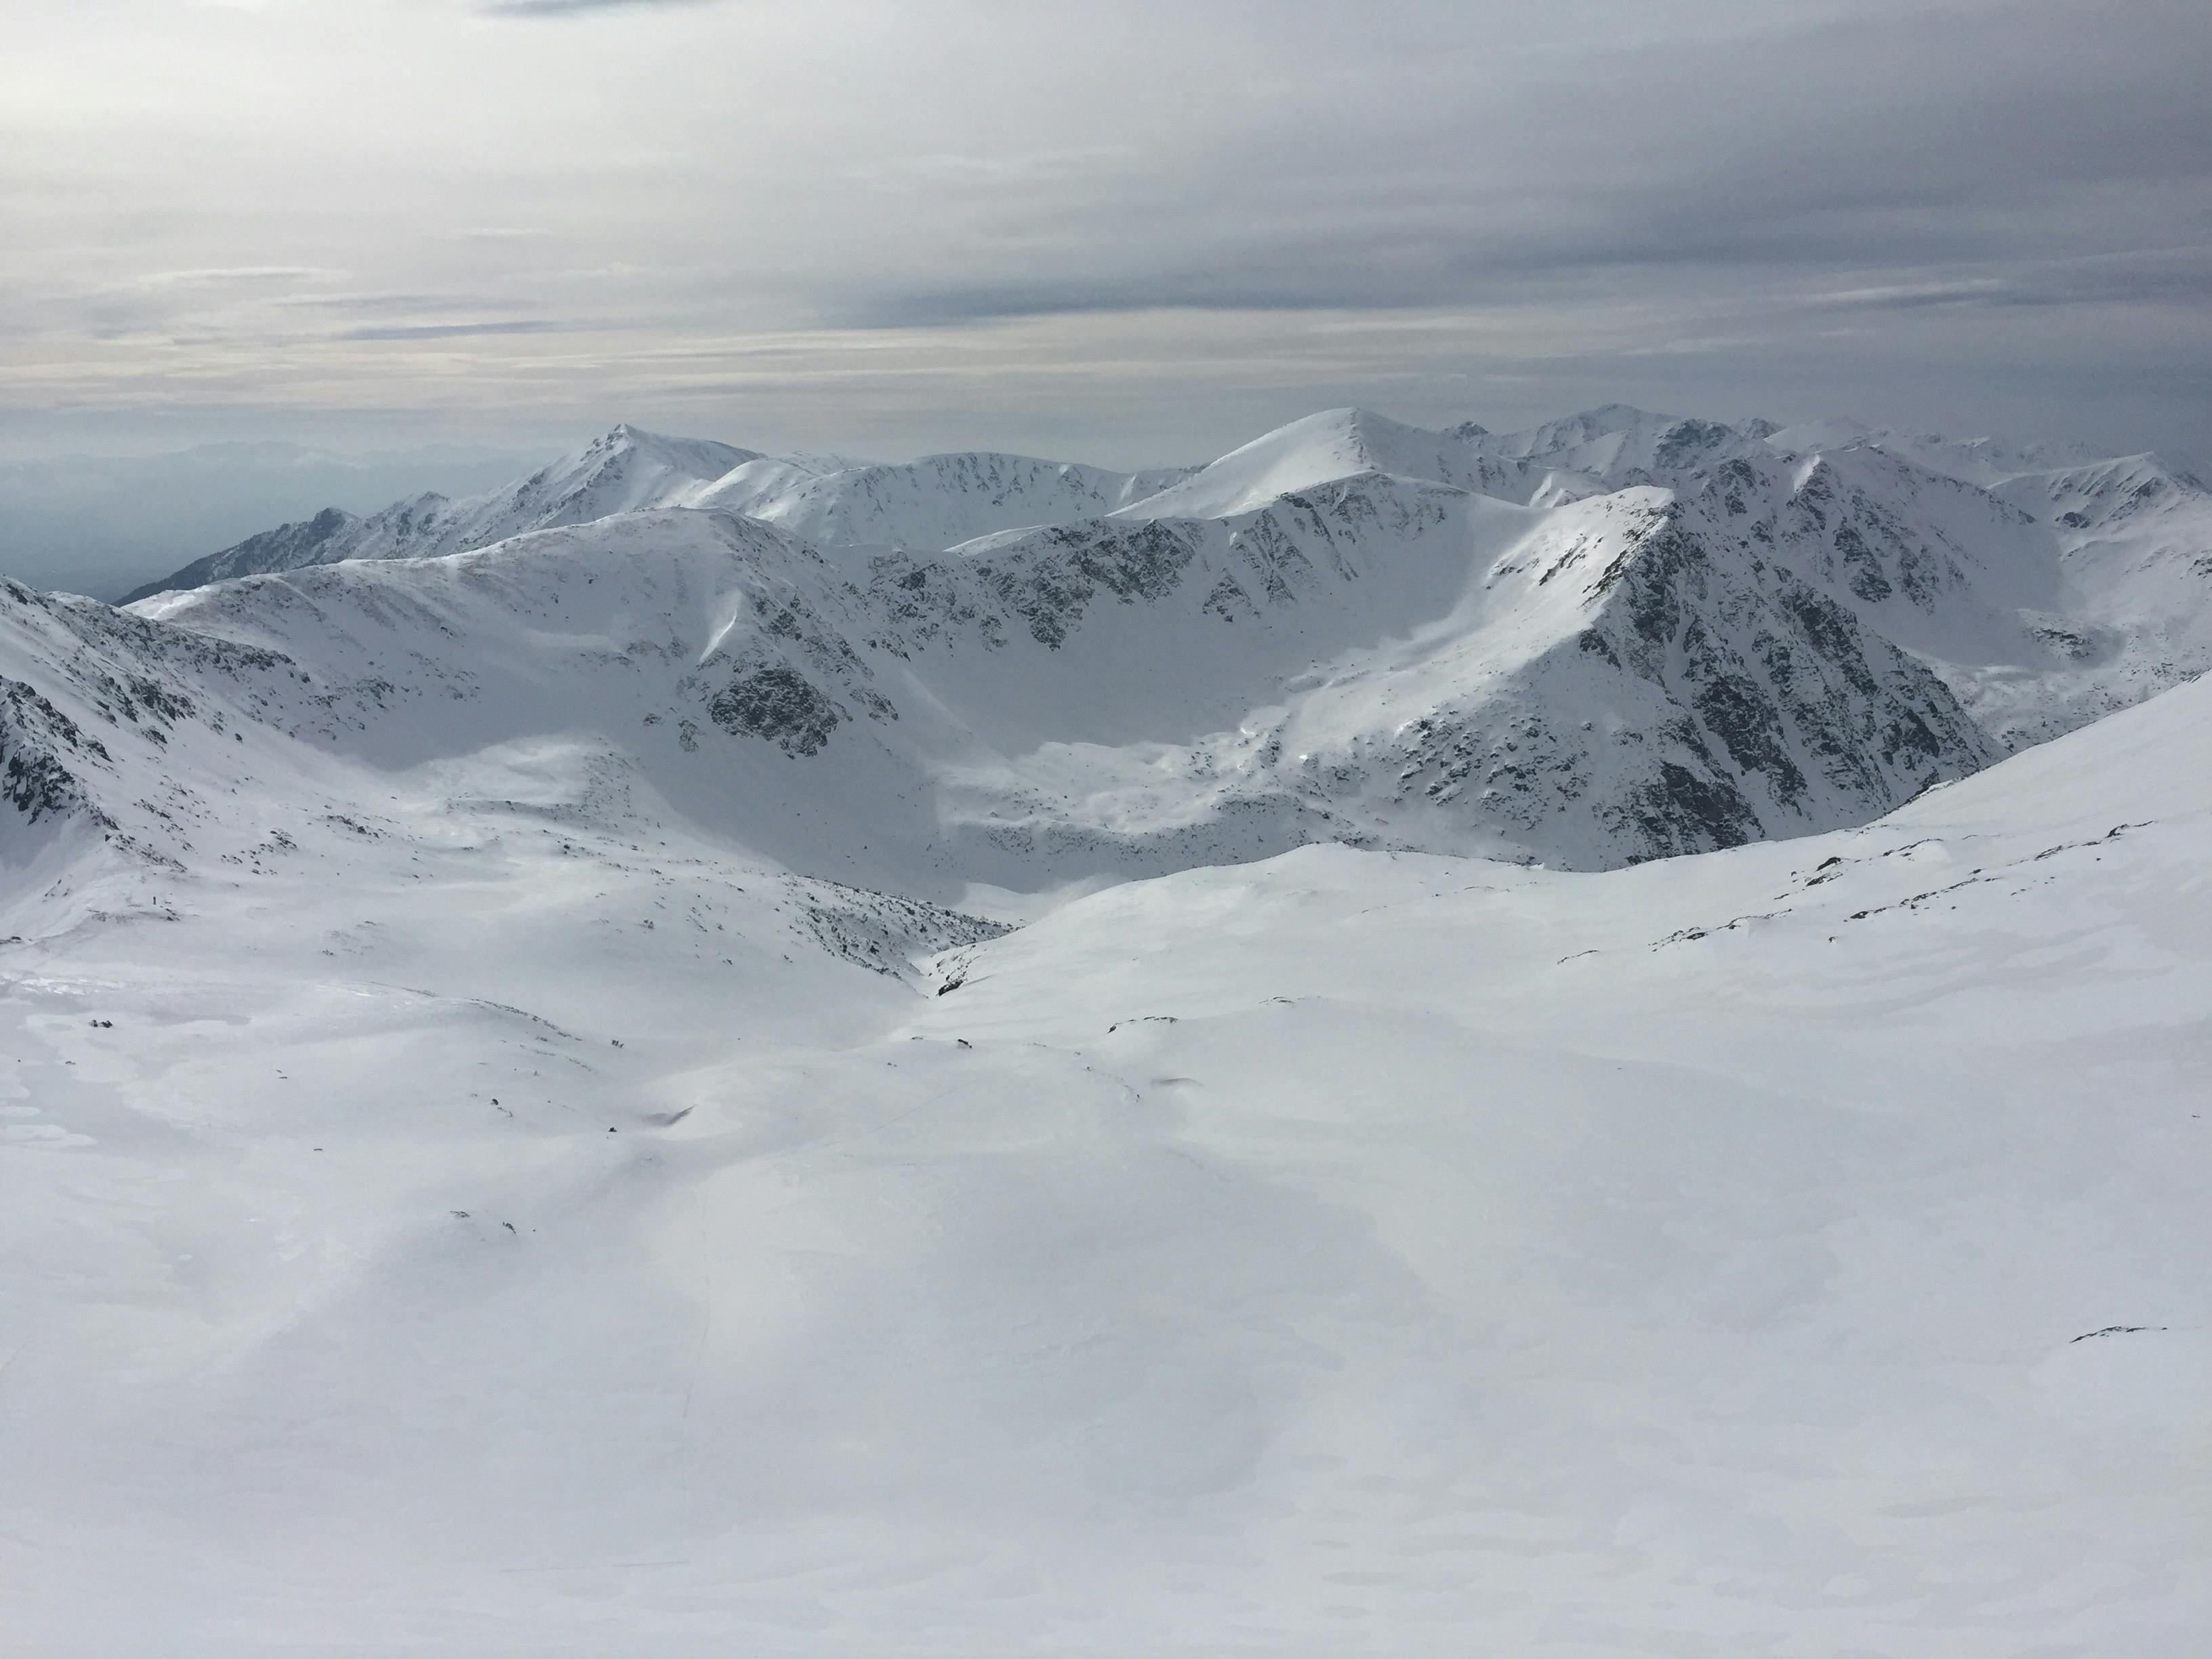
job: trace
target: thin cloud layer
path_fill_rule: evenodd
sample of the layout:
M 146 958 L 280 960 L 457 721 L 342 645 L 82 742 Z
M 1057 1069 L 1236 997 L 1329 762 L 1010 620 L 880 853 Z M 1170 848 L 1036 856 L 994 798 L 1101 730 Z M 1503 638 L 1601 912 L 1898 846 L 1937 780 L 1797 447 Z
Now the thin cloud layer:
M 719 0 L 488 0 L 479 9 L 488 15 L 505 17 L 545 18 L 572 16 L 594 12 L 653 8 L 669 8 L 719 3 Z
M 394 341 L 420 339 L 447 339 L 473 337 L 544 333 L 562 326 L 549 319 L 538 319 L 442 324 L 376 325 L 348 330 L 339 337 L 350 341 Z
M 0 445 L 60 423 L 171 422 L 198 434 L 295 435 L 295 426 L 560 436 L 625 415 L 750 442 L 918 450 L 983 441 L 1132 460 L 1220 448 L 1271 420 L 1352 399 L 1415 417 L 1513 422 L 1607 397 L 1784 418 L 1839 409 L 1920 426 L 2006 427 L 2121 445 L 2212 447 L 2200 386 L 2212 364 L 2212 128 L 2201 113 L 2212 47 L 2197 0 L 1566 0 L 1548 8 L 1413 0 L 1354 9 L 1305 0 L 1030 6 L 1009 1 L 399 0 L 379 7 L 303 0 L 246 11 L 112 0 L 100 8 L 46 8 L 0 69 L 0 192 L 19 231 L 0 246 L 0 327 L 13 370 L 0 394 Z

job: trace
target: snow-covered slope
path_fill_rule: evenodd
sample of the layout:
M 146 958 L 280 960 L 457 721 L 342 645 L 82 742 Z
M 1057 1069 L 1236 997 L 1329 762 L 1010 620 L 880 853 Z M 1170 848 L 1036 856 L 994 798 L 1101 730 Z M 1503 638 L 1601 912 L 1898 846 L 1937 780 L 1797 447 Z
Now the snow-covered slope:
M 2212 682 L 2187 686 L 1989 769 L 1860 830 L 1591 875 L 1332 847 L 1117 887 L 1061 906 L 1014 935 L 805 881 L 709 831 L 572 723 L 586 696 L 528 710 L 586 671 L 611 726 L 714 648 L 661 623 L 713 608 L 708 539 L 609 592 L 622 550 L 595 528 L 438 562 L 298 572 L 211 591 L 224 627 L 282 629 L 301 659 L 397 669 L 465 623 L 479 644 L 412 691 L 214 644 L 216 635 L 11 592 L 7 661 L 106 745 L 114 778 L 191 777 L 193 852 L 140 902 L 15 907 L 0 938 L 1 1576 L 10 1645 L 27 1653 L 579 1651 L 598 1654 L 1726 1652 L 2172 1659 L 2212 1622 L 2206 1176 L 2203 1012 L 2212 1002 Z M 694 513 L 627 520 L 637 538 L 709 537 L 794 583 L 807 555 L 777 531 Z M 131 720 L 113 700 L 155 662 L 208 702 Z M 570 641 L 533 684 L 509 683 L 521 637 Z M 789 633 L 739 624 L 726 649 L 813 637 L 794 601 Z

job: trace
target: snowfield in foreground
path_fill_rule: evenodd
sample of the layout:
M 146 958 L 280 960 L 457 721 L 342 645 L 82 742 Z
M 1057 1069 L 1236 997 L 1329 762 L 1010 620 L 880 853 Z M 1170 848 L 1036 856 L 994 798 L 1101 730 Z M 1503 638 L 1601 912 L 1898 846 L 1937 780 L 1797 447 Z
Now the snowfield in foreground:
M 543 729 L 392 763 L 368 818 L 343 756 L 296 774 L 335 821 L 249 844 L 219 775 L 172 812 L 207 861 L 121 877 L 88 834 L 18 835 L 0 952 L 0 1593 L 11 1653 L 1516 1654 L 2171 1659 L 2212 1629 L 2212 682 L 2195 682 L 1990 767 L 1863 828 L 1591 874 L 1332 846 L 1026 904 L 1020 931 L 814 879 L 703 832 L 633 779 L 624 814 L 580 809 L 608 786 L 601 750 Z M 263 728 L 204 729 L 180 715 L 167 753 L 276 753 Z M 274 684 L 282 672 L 236 653 L 207 672 Z

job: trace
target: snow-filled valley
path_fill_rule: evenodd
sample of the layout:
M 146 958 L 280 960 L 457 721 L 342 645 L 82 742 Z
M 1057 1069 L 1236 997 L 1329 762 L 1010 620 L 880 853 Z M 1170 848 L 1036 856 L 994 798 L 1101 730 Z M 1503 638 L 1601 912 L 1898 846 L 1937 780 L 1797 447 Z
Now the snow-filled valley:
M 289 526 L 191 566 L 127 608 L 0 586 L 0 1599 L 23 1653 L 411 1652 L 2173 1656 L 2212 1621 L 2212 494 L 2179 466 L 1818 425 L 1735 428 L 1610 407 L 1511 435 L 1332 410 L 1200 465 L 1132 473 L 980 453 L 886 466 L 616 431 L 507 490 Z

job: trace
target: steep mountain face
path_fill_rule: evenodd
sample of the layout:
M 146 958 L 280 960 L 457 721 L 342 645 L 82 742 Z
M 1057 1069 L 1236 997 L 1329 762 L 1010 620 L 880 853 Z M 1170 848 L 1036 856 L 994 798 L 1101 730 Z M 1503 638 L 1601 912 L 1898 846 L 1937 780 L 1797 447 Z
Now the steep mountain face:
M 10 580 L 0 585 L 0 864 L 34 866 L 43 853 L 97 836 L 148 866 L 177 872 L 199 848 L 196 827 L 217 814 L 213 799 L 252 781 L 252 761 L 233 754 L 261 711 L 281 703 L 303 684 L 292 663 L 264 648 L 153 623 L 77 596 L 41 594 Z
M 1852 536 L 1833 538 L 1835 556 L 1858 562 L 1862 601 L 1892 634 L 1946 678 L 1996 743 L 2007 750 L 2052 738 L 2212 668 L 2212 492 L 2190 471 L 2150 455 L 2088 459 L 2077 446 L 2016 446 L 1986 439 L 1961 442 L 1885 432 L 1847 422 L 1776 432 L 1766 443 L 1796 461 L 1823 513 L 1837 496 Z M 1894 569 L 1876 570 L 1862 550 L 1879 548 Z
M 1484 580 L 1484 605 L 1494 619 L 1403 660 L 1389 678 L 1320 695 L 1295 708 L 1275 738 L 1311 777 L 1352 779 L 1381 812 L 1470 813 L 1554 861 L 1591 866 L 1731 845 L 1858 820 L 1984 763 L 1993 751 L 1944 684 L 1812 580 L 1734 539 L 1696 503 L 1640 488 L 1601 497 L 1555 520 L 1498 559 Z M 1409 722 L 1389 715 L 1408 705 L 1423 711 Z

